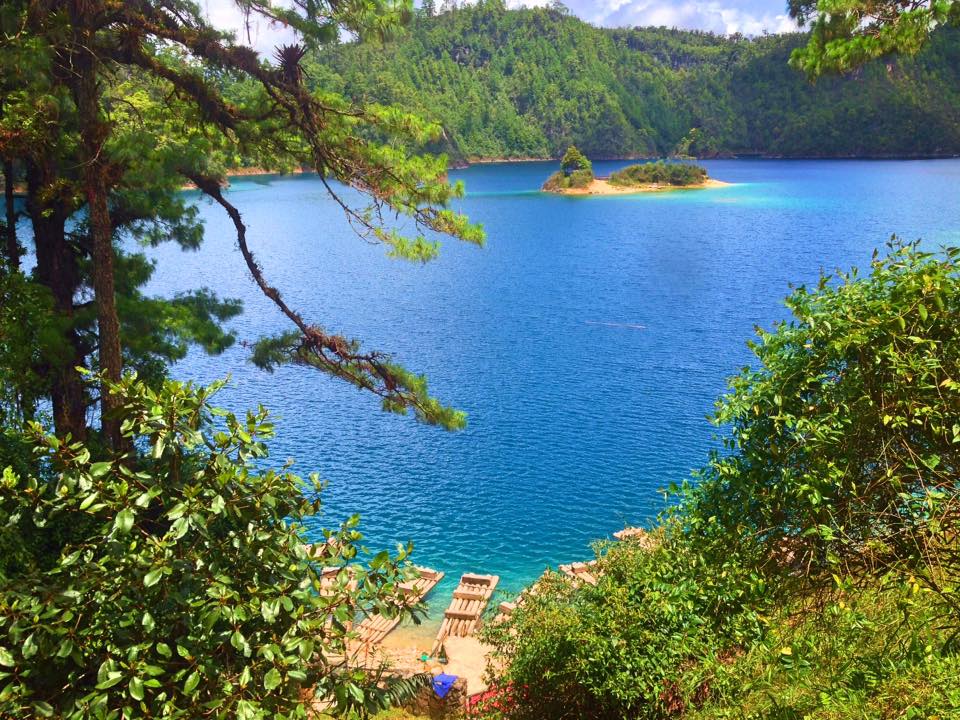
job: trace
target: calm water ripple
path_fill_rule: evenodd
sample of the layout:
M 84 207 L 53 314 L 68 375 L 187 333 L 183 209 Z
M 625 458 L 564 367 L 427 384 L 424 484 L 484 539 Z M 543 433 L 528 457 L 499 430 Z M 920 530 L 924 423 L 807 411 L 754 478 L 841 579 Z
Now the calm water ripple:
M 206 382 L 231 373 L 232 383 L 220 403 L 239 411 L 262 402 L 280 417 L 271 456 L 278 465 L 291 456 L 302 475 L 317 469 L 330 484 L 323 523 L 330 524 L 359 511 L 372 549 L 412 538 L 418 562 L 445 570 L 451 583 L 464 571 L 499 573 L 507 590 L 516 590 L 551 564 L 586 558 L 590 541 L 655 516 L 662 502 L 657 490 L 705 462 L 714 432 L 705 419 L 728 376 L 750 360 L 745 344 L 755 325 L 768 327 L 786 314 L 781 302 L 790 284 L 814 283 L 821 268 L 865 266 L 893 232 L 934 245 L 960 242 L 960 160 L 897 162 L 718 161 L 707 163 L 712 176 L 738 184 L 717 190 L 596 198 L 553 197 L 534 192 L 554 164 L 488 165 L 452 173 L 468 185 L 463 208 L 489 231 L 485 250 L 445 241 L 440 259 L 423 267 L 390 261 L 382 249 L 357 239 L 315 178 L 238 179 L 229 191 L 250 227 L 250 242 L 268 277 L 307 318 L 393 354 L 410 368 L 427 373 L 437 396 L 469 412 L 469 429 L 454 435 L 379 412 L 377 400 L 307 369 L 284 368 L 271 375 L 255 370 L 240 345 L 214 359 L 195 351 L 173 371 L 177 377 Z M 218 209 L 201 202 L 208 240 L 196 254 L 165 247 L 150 251 L 160 260 L 151 291 L 167 294 L 204 285 L 245 301 L 245 314 L 233 324 L 241 341 L 286 328 L 279 314 L 254 290 L 226 221 Z M 598 173 L 610 172 L 618 163 L 598 163 Z M 433 599 L 442 608 L 450 584 Z

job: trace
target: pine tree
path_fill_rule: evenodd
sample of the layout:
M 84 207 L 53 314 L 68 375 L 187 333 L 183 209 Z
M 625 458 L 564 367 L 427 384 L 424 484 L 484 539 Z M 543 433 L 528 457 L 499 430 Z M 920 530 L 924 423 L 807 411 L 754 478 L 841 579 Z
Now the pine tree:
M 561 169 L 566 176 L 570 175 L 574 172 L 580 170 L 588 171 L 592 172 L 592 163 L 575 146 L 571 145 L 567 149 L 561 161 Z
M 811 32 L 807 45 L 794 51 L 790 63 L 814 78 L 825 73 L 847 72 L 873 59 L 892 54 L 914 55 L 928 42 L 931 32 L 940 26 L 951 25 L 960 26 L 960 0 L 932 0 L 928 2 L 909 2 L 898 0 L 843 0 L 826 3 L 821 0 L 788 0 L 789 13 L 802 24 L 811 22 Z
M 326 371 L 381 396 L 386 410 L 415 413 L 422 419 L 453 428 L 463 425 L 463 415 L 429 397 L 424 379 L 396 366 L 382 353 L 361 351 L 358 345 L 305 321 L 264 277 L 251 250 L 240 213 L 222 193 L 226 158 L 242 157 L 275 170 L 304 165 L 363 192 L 374 206 L 413 217 L 416 232 L 412 237 L 400 236 L 342 198 L 331 183 L 326 186 L 363 235 L 386 244 L 393 255 L 423 262 L 436 255 L 437 244 L 426 239 L 424 230 L 434 230 L 479 244 L 483 232 L 444 205 L 463 190 L 446 182 L 444 157 L 411 157 L 396 149 L 400 144 L 419 145 L 438 136 L 441 128 L 391 108 L 359 106 L 335 95 L 306 89 L 300 67 L 306 47 L 336 42 L 342 29 L 363 37 L 386 38 L 411 17 L 409 3 L 384 0 L 364 7 L 317 3 L 286 10 L 266 1 L 241 3 L 245 10 L 299 31 L 304 43 L 278 49 L 274 64 L 263 63 L 253 50 L 221 37 L 190 2 L 135 3 L 77 0 L 67 3 L 38 6 L 25 2 L 8 3 L 2 16 L 5 32 L 0 58 L 7 83 L 0 157 L 21 159 L 27 168 L 28 207 L 38 258 L 38 279 L 55 296 L 54 311 L 63 321 L 62 347 L 72 349 L 51 376 L 61 377 L 50 386 L 58 430 L 82 438 L 86 433 L 86 396 L 74 367 L 88 363 L 90 341 L 77 331 L 82 320 L 73 302 L 78 289 L 88 280 L 95 294 L 97 314 L 95 341 L 100 347 L 97 366 L 112 383 L 118 381 L 125 352 L 116 299 L 118 257 L 114 243 L 120 233 L 151 219 L 167 225 L 191 225 L 191 214 L 172 197 L 186 180 L 223 207 L 237 230 L 237 241 L 253 279 L 294 328 L 262 343 L 255 356 L 265 366 L 291 360 Z M 112 119 L 124 101 L 111 96 L 112 84 L 133 77 L 140 86 L 154 89 L 158 101 L 150 106 L 167 142 L 138 146 L 135 153 L 123 145 L 137 135 Z M 108 443 L 120 442 L 108 394 L 101 392 L 103 430 Z M 86 217 L 79 256 L 67 229 L 75 217 Z M 195 304 L 211 321 L 229 310 L 203 301 Z M 158 194 L 169 214 L 161 219 L 144 198 Z M 184 134 L 174 119 L 191 118 L 204 132 Z M 90 276 L 81 277 L 79 257 L 90 257 Z M 38 106 L 47 116 L 41 124 L 34 121 Z M 243 92 L 231 98 L 231 88 L 243 85 Z M 369 138 L 389 137 L 387 146 Z M 163 154 L 171 145 L 181 152 Z

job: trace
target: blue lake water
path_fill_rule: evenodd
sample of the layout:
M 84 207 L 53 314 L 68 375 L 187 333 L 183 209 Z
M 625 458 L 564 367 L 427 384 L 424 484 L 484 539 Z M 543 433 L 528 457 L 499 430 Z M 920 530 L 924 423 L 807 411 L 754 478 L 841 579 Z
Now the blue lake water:
M 176 377 L 206 382 L 231 373 L 232 383 L 220 403 L 238 411 L 263 403 L 280 417 L 271 455 L 277 466 L 290 457 L 301 474 L 316 470 L 330 482 L 322 524 L 333 524 L 352 512 L 360 512 L 369 547 L 379 549 L 412 538 L 417 562 L 447 571 L 449 580 L 432 599 L 441 608 L 457 576 L 466 571 L 500 574 L 505 590 L 517 590 L 548 566 L 590 557 L 589 543 L 629 524 L 648 522 L 663 505 L 658 489 L 683 478 L 706 460 L 715 432 L 706 419 L 728 376 L 751 360 L 745 344 L 757 326 L 769 327 L 787 314 L 781 303 L 791 284 L 813 283 L 821 268 L 865 266 L 893 232 L 931 245 L 960 243 L 960 161 L 733 161 L 705 162 L 712 176 L 735 184 L 728 188 L 613 197 L 556 197 L 535 192 L 556 163 L 482 165 L 451 173 L 468 185 L 462 207 L 489 232 L 485 249 L 444 241 L 440 259 L 423 266 L 389 260 L 383 248 L 357 238 L 315 177 L 236 179 L 229 193 L 250 227 L 249 240 L 269 279 L 308 320 L 364 341 L 366 347 L 389 351 L 408 368 L 428 374 L 434 394 L 469 413 L 469 428 L 453 434 L 380 411 L 377 399 L 309 369 L 290 367 L 269 375 L 253 368 L 240 344 L 217 358 L 196 351 L 173 369 Z M 279 314 L 256 290 L 236 249 L 231 226 L 218 208 L 201 203 L 208 235 L 202 250 L 189 254 L 167 246 L 151 252 L 160 260 L 151 290 L 163 294 L 203 286 L 245 301 L 245 314 L 233 324 L 241 341 L 288 328 Z M 600 174 L 625 163 L 596 163 Z

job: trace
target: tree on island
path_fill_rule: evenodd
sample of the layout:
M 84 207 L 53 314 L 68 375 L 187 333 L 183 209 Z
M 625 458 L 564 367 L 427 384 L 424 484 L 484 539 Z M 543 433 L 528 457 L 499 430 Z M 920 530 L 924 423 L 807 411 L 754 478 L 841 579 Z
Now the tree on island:
M 578 189 L 588 187 L 594 179 L 592 164 L 575 146 L 569 146 L 561 160 L 561 168 L 547 179 L 541 189 L 547 192 L 557 192 L 569 189 Z
M 568 177 L 576 171 L 586 171 L 592 173 L 592 164 L 588 158 L 583 155 L 574 145 L 570 145 L 567 149 L 561 161 L 561 169 L 564 175 Z

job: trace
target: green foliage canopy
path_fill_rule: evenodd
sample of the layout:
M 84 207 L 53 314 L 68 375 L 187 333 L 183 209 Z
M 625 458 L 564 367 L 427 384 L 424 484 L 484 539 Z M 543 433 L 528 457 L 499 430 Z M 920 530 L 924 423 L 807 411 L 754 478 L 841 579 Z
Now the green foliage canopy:
M 592 172 L 592 164 L 587 157 L 582 154 L 573 144 L 565 152 L 561 161 L 561 170 L 564 175 L 568 176 L 578 170 Z
M 960 284 L 960 249 L 948 248 L 938 255 L 920 251 L 915 245 L 894 244 L 888 257 L 876 257 L 867 275 L 851 272 L 822 277 L 816 289 L 799 288 L 785 301 L 794 319 L 765 332 L 751 346 L 757 361 L 730 381 L 730 391 L 717 406 L 716 422 L 729 431 L 725 452 L 715 455 L 695 488 L 689 485 L 681 511 L 693 536 L 700 536 L 719 553 L 732 546 L 756 553 L 756 565 L 768 572 L 829 582 L 833 574 L 902 573 L 914 574 L 949 600 L 953 581 L 960 575 L 960 552 L 955 541 L 960 530 Z M 960 606 L 950 600 L 959 621 Z
M 544 183 L 541 189 L 547 192 L 560 192 L 571 189 L 580 189 L 588 187 L 594 179 L 592 164 L 588 158 L 579 151 L 576 147 L 571 145 L 566 151 L 561 161 L 561 166 L 560 170 L 552 174 Z
M 810 37 L 806 46 L 793 51 L 790 63 L 815 78 L 827 73 L 846 72 L 859 67 L 871 60 L 893 54 L 915 55 L 928 42 L 932 31 L 943 25 L 960 25 L 960 2 L 955 0 L 789 0 L 789 9 L 792 16 L 803 22 L 812 19 Z
M 130 375 L 111 389 L 118 396 L 123 432 L 144 455 L 97 459 L 83 443 L 63 442 L 34 424 L 29 431 L 37 452 L 36 469 L 23 471 L 6 466 L 0 486 L 0 546 L 6 550 L 0 562 L 0 714 L 6 717 L 125 718 L 140 717 L 191 718 L 201 717 L 272 718 L 305 717 L 311 701 L 325 701 L 344 714 L 378 708 L 378 678 L 361 671 L 348 646 L 352 620 L 373 612 L 400 613 L 408 605 L 399 583 L 406 577 L 398 565 L 410 548 L 373 557 L 365 569 L 356 518 L 350 519 L 311 551 L 303 544 L 302 523 L 319 509 L 320 484 L 314 475 L 307 484 L 287 469 L 263 470 L 273 426 L 263 407 L 240 418 L 212 407 L 209 400 L 223 383 L 204 388 L 167 380 L 156 391 Z M 323 568 L 336 568 L 334 575 L 321 582 Z
M 388 37 L 411 17 L 409 0 L 281 5 L 255 1 L 239 3 L 245 11 L 296 29 L 304 43 L 279 48 L 273 64 L 212 26 L 194 3 L 59 3 L 41 7 L 24 2 L 6 3 L 0 16 L 0 66 L 3 70 L 0 156 L 16 165 L 27 178 L 27 214 L 37 255 L 37 281 L 51 291 L 62 334 L 58 344 L 71 350 L 48 376 L 56 427 L 61 434 L 86 435 L 86 407 L 91 400 L 74 369 L 79 366 L 107 371 L 117 380 L 121 364 L 159 380 L 167 363 L 182 356 L 190 342 L 216 353 L 234 340 L 220 325 L 240 311 L 239 305 L 205 289 L 174 299 L 145 298 L 140 291 L 152 269 L 142 256 L 119 249 L 122 239 L 152 244 L 172 239 L 185 248 L 197 247 L 203 233 L 180 189 L 189 181 L 222 207 L 237 230 L 237 242 L 252 278 L 296 331 L 297 343 L 287 333 L 268 340 L 270 365 L 289 360 L 320 369 L 381 396 L 385 408 L 450 428 L 463 427 L 464 415 L 430 397 L 424 377 L 406 371 L 384 353 L 370 351 L 303 318 L 262 275 L 239 211 L 222 192 L 227 170 L 242 163 L 277 170 L 314 167 L 359 234 L 386 245 L 391 256 L 422 262 L 437 256 L 439 234 L 482 245 L 484 231 L 448 206 L 464 189 L 446 181 L 447 158 L 414 152 L 438 138 L 441 128 L 392 105 L 353 101 L 325 87 L 306 88 L 300 63 L 306 48 L 337 42 L 341 30 L 359 39 Z M 97 222 L 89 196 L 90 140 L 96 140 Z M 387 212 L 409 218 L 402 233 L 384 219 Z M 113 442 L 118 441 L 109 412 L 100 414 Z M 81 306 L 74 298 L 92 289 L 94 302 Z M 360 192 L 344 194 L 343 185 Z
M 722 564 L 714 564 L 685 544 L 673 527 L 658 535 L 658 547 L 651 549 L 633 541 L 598 547 L 598 563 L 592 570 L 598 577 L 597 585 L 577 584 L 560 574 L 546 574 L 505 622 L 493 624 L 486 632 L 487 639 L 494 644 L 504 669 L 498 684 L 517 689 L 510 716 L 523 720 L 548 717 L 607 718 L 669 718 L 709 680 L 704 666 L 716 661 L 726 648 L 750 642 L 761 635 L 762 619 L 759 611 L 764 585 L 740 564 L 734 550 Z

